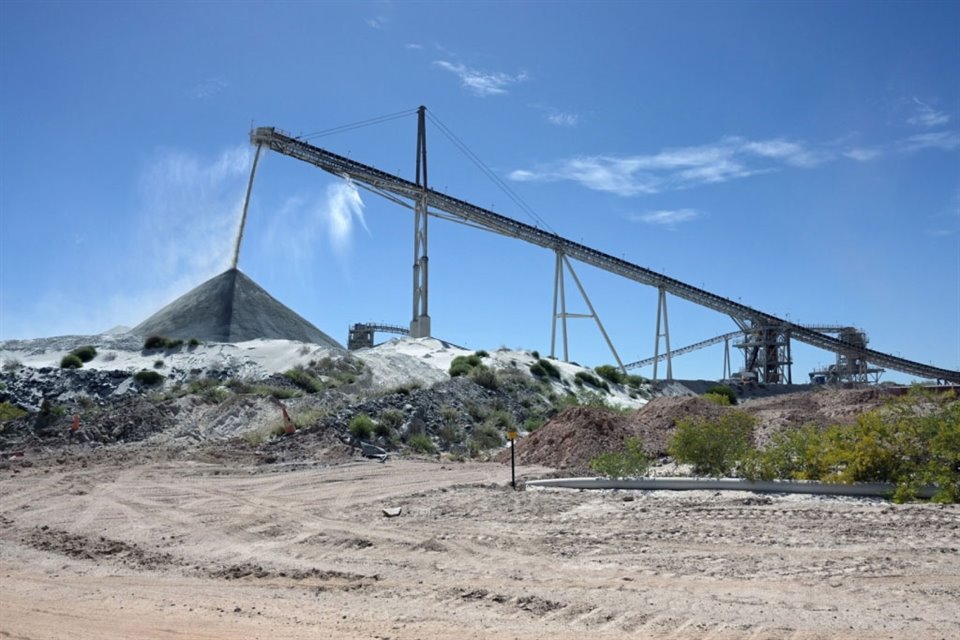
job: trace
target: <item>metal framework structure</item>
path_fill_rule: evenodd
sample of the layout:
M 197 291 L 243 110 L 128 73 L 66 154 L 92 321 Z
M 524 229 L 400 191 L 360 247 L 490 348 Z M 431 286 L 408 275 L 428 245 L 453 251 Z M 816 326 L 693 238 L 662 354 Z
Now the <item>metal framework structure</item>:
M 252 143 L 313 165 L 333 175 L 348 179 L 364 188 L 406 208 L 439 218 L 453 221 L 521 240 L 550 250 L 563 256 L 564 261 L 573 259 L 730 316 L 745 332 L 758 333 L 764 339 L 749 343 L 751 351 L 756 348 L 756 362 L 765 375 L 770 375 L 766 382 L 780 382 L 790 379 L 781 369 L 790 362 L 788 340 L 793 339 L 833 353 L 843 352 L 870 363 L 924 378 L 960 383 L 960 372 L 927 365 L 889 354 L 854 345 L 763 312 L 565 238 L 431 189 L 426 185 L 426 176 L 413 182 L 315 146 L 272 127 L 260 127 L 251 132 Z M 425 277 L 422 292 L 423 305 L 418 308 L 415 292 L 415 313 L 427 318 Z M 426 235 L 424 226 L 422 257 L 426 257 Z M 421 149 L 425 169 L 425 137 Z M 421 324 L 418 333 L 429 336 L 429 327 L 425 333 Z
M 366 323 L 357 323 L 349 327 L 348 342 L 347 341 L 348 350 L 352 351 L 364 348 L 370 348 L 374 346 L 374 334 L 378 332 L 385 333 L 390 333 L 402 335 L 410 335 L 409 329 L 399 326 L 393 325 Z

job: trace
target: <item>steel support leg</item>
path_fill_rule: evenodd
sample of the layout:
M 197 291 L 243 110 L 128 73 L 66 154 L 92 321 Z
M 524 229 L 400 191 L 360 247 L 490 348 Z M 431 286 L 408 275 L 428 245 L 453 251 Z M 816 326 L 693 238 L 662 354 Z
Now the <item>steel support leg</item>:
M 410 326 L 410 335 L 415 338 L 427 337 L 431 336 L 431 324 L 428 306 L 428 221 L 429 217 L 426 202 L 427 180 L 427 166 L 425 120 L 425 107 L 420 106 L 418 116 L 418 126 L 416 172 L 417 185 L 423 189 L 423 195 L 416 201 L 415 212 L 413 281 L 413 311 Z
M 672 380 L 672 359 L 670 346 L 668 316 L 667 314 L 666 293 L 665 289 L 659 288 L 657 312 L 655 344 L 653 378 L 655 382 L 658 378 L 658 360 L 660 341 L 662 336 L 665 340 L 665 351 L 667 362 L 667 381 Z M 663 324 L 663 331 L 661 334 L 661 316 Z
M 604 327 L 576 273 L 566 256 L 563 256 L 563 260 L 566 265 L 590 311 L 590 312 L 616 361 L 621 370 L 626 374 L 626 370 L 617 352 Z

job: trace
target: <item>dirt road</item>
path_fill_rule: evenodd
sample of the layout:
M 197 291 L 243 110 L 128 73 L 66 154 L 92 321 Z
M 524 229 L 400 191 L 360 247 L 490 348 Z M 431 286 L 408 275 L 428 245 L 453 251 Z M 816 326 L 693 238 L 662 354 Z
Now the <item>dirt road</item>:
M 743 494 L 640 492 L 510 491 L 509 469 L 497 464 L 446 464 L 413 461 L 357 462 L 336 466 L 211 464 L 171 460 L 141 464 L 42 465 L 0 472 L 0 637 L 19 638 L 567 638 L 960 638 L 960 508 Z M 383 507 L 402 507 L 400 517 L 385 518 Z

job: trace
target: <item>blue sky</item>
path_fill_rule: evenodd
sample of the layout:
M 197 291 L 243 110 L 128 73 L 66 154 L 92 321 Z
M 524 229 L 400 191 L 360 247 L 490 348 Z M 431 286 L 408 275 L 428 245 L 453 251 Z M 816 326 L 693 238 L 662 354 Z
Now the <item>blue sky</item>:
M 5 1 L 0 13 L 0 339 L 97 332 L 122 324 L 131 326 L 228 265 L 252 155 L 247 136 L 252 123 L 302 135 L 425 105 L 558 233 L 798 323 L 852 324 L 868 331 L 872 348 L 960 370 L 960 4 L 954 2 L 742 3 L 65 3 Z M 412 219 L 408 211 L 287 157 L 267 153 L 258 171 L 239 267 L 280 300 L 341 341 L 352 321 L 408 323 L 411 312 Z M 554 256 L 532 246 L 436 220 L 430 228 L 431 304 L 434 334 L 467 347 L 549 349 Z M 625 362 L 653 354 L 656 292 L 580 264 L 578 273 Z M 318 145 L 412 179 L 417 121 L 411 116 L 313 140 Z M 526 222 L 531 221 L 433 125 L 427 132 L 432 187 Z M 732 330 L 730 319 L 671 297 L 669 304 L 672 345 L 681 346 Z M 571 358 L 586 365 L 612 361 L 592 322 L 571 321 Z M 679 358 L 673 369 L 678 377 L 719 377 L 721 346 Z M 834 356 L 795 344 L 795 381 Z M 585 310 L 570 288 L 570 311 Z

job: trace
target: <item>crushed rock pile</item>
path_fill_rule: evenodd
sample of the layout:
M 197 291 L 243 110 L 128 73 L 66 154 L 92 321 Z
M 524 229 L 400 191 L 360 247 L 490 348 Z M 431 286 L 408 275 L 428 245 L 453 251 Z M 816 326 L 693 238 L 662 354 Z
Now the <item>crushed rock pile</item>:
M 630 428 L 641 438 L 644 451 L 653 456 L 667 456 L 667 446 L 679 420 L 693 418 L 715 419 L 728 409 L 700 397 L 659 397 L 650 401 L 629 419 Z
M 626 417 L 602 408 L 588 407 L 571 407 L 560 412 L 542 427 L 527 437 L 516 442 L 516 460 L 522 464 L 541 465 L 571 471 L 588 471 L 591 459 L 602 453 L 622 450 L 626 439 L 637 435 L 636 431 L 630 426 Z M 499 453 L 497 459 L 502 462 L 510 462 L 510 450 Z
M 132 329 L 130 333 L 142 336 L 156 335 L 187 340 L 192 338 L 212 342 L 240 342 L 257 339 L 282 339 L 313 343 L 330 348 L 343 349 L 342 345 L 274 298 L 264 289 L 237 269 L 230 269 L 196 287 L 168 305 Z

